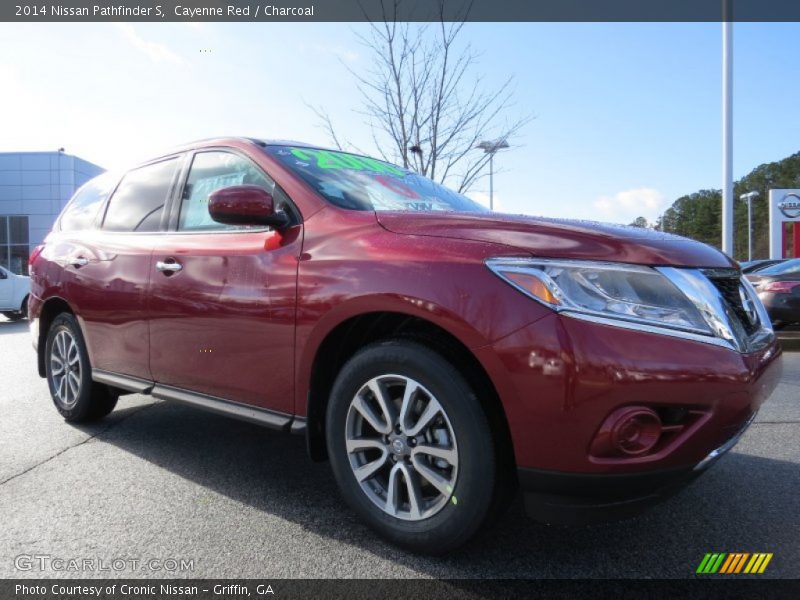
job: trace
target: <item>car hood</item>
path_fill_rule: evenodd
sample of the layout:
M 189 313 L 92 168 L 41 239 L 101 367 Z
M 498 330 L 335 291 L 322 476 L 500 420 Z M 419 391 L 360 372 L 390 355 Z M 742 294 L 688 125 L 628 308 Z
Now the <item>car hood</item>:
M 613 261 L 659 266 L 708 267 L 723 268 L 736 267 L 735 263 L 720 251 L 708 245 L 674 235 L 641 228 L 588 221 L 567 220 L 494 213 L 446 213 L 376 212 L 378 221 L 385 229 L 399 234 L 418 235 L 471 240 L 506 245 L 538 257 Z

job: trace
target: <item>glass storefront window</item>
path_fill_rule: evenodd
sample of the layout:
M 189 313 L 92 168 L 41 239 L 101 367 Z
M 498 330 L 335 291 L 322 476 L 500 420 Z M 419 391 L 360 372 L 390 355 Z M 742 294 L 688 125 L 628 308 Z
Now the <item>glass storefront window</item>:
M 0 216 L 0 264 L 14 273 L 28 275 L 29 244 L 29 229 L 27 216 Z

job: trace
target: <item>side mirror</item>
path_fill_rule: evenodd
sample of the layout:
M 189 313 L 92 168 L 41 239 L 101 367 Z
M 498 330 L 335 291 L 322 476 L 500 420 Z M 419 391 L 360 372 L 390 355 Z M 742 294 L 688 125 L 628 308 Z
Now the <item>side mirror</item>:
M 272 195 L 261 187 L 252 185 L 239 185 L 219 189 L 210 194 L 208 204 L 209 213 L 212 219 L 217 222 L 230 225 L 261 225 L 279 228 L 286 226 L 289 222 L 288 215 L 282 211 L 276 211 Z

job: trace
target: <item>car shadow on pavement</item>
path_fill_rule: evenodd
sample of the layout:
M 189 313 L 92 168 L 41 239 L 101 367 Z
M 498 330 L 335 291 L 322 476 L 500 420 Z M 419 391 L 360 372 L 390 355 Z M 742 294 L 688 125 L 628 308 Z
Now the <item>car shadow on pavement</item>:
M 0 316 L 0 335 L 7 334 L 25 332 L 28 328 L 28 320 L 21 320 L 15 321 L 9 320 L 4 317 Z
M 595 577 L 691 577 L 705 552 L 775 552 L 770 574 L 796 577 L 800 554 L 796 542 L 797 520 L 797 492 L 800 488 L 800 469 L 793 463 L 732 452 L 690 487 L 644 515 L 626 521 L 586 527 L 549 526 L 526 519 L 520 497 L 489 532 L 465 548 L 445 557 L 433 558 L 408 554 L 377 539 L 342 501 L 327 463 L 312 463 L 306 456 L 303 438 L 216 416 L 171 403 L 160 402 L 147 409 L 125 409 L 123 397 L 118 411 L 125 422 L 101 434 L 100 439 L 192 482 L 267 513 L 289 520 L 316 534 L 345 543 L 403 565 L 423 575 L 440 578 Z

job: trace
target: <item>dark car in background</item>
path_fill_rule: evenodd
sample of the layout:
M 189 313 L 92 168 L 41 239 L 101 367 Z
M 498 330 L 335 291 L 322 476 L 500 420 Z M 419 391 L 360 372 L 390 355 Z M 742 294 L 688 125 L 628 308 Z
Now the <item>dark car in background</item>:
M 775 327 L 780 328 L 800 322 L 800 258 L 781 261 L 773 265 L 747 275 L 747 279 L 751 281 L 767 311 Z
M 782 262 L 786 259 L 756 259 L 749 261 L 744 261 L 739 263 L 742 271 L 745 274 L 756 272 Z
M 312 459 L 329 459 L 344 499 L 372 528 L 392 542 L 420 552 L 441 553 L 465 543 L 499 511 L 519 485 L 532 516 L 550 522 L 616 517 L 639 511 L 688 484 L 736 443 L 780 378 L 780 351 L 766 311 L 734 262 L 710 246 L 668 234 L 623 226 L 498 214 L 414 172 L 375 159 L 301 144 L 244 139 L 218 139 L 192 144 L 154 158 L 120 176 L 96 179 L 79 190 L 31 261 L 30 319 L 40 376 L 46 377 L 55 407 L 69 422 L 97 419 L 112 411 L 121 393 L 142 393 L 305 436 Z

